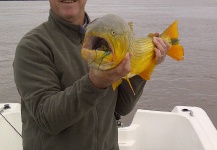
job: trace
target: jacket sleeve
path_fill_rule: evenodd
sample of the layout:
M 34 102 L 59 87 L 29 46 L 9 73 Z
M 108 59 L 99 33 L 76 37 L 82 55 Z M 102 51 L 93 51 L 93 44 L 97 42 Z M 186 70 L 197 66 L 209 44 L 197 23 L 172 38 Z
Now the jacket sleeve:
M 63 90 L 61 88 L 61 84 L 58 77 L 59 75 L 56 70 L 54 65 L 51 60 L 52 56 L 51 52 L 41 50 L 48 48 L 43 44 L 35 44 L 37 38 L 29 40 L 27 38 L 19 43 L 17 47 L 13 64 L 14 70 L 14 77 L 17 88 L 22 100 L 29 112 L 33 118 L 43 131 L 47 132 L 51 134 L 56 134 L 77 122 L 85 116 L 90 110 L 94 108 L 97 103 L 104 97 L 108 89 L 101 90 L 94 87 L 89 79 L 88 75 L 85 75 L 78 80 L 71 86 Z
M 135 93 L 135 96 L 127 81 L 125 79 L 118 88 L 118 99 L 116 104 L 116 108 L 115 111 L 120 115 L 124 116 L 131 112 L 134 107 L 139 99 L 143 91 L 143 89 L 146 83 L 146 80 L 143 79 L 138 75 L 131 78 L 130 79 L 131 84 Z

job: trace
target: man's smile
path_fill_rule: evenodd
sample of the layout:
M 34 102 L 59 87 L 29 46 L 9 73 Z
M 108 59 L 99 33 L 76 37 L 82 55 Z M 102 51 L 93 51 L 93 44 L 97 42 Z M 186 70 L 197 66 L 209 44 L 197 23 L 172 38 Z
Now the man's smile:
M 77 0 L 61 0 L 62 3 L 73 3 L 79 1 Z

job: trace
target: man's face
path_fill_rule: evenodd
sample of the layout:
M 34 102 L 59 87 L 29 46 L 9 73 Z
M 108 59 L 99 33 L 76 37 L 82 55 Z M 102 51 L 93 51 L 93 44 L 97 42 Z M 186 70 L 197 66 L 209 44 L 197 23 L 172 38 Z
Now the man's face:
M 83 19 L 85 10 L 84 9 L 86 2 L 86 0 L 49 0 L 51 8 L 57 15 L 69 22 L 73 23 L 77 23 L 76 20 Z

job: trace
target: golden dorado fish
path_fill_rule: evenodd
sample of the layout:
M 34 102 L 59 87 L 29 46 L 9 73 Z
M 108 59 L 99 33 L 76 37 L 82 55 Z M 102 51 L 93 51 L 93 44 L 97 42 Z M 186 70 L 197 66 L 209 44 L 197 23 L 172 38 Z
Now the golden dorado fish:
M 131 86 L 129 79 L 130 78 L 136 75 L 138 75 L 145 80 L 149 80 L 157 64 L 157 61 L 155 55 L 153 40 L 153 34 L 149 34 L 147 37 L 141 38 L 136 38 L 133 32 L 133 23 L 126 23 L 123 19 L 116 15 L 112 14 L 108 14 L 91 22 L 87 27 L 83 45 L 81 50 L 82 56 L 87 62 L 89 66 L 100 70 L 107 70 L 111 69 L 115 67 L 125 58 L 127 53 L 130 53 L 132 57 L 130 61 L 131 65 L 131 70 L 125 78 Z M 183 48 L 179 42 L 178 35 L 178 21 L 174 21 L 159 37 L 168 42 L 171 46 L 167 53 L 169 56 L 178 61 L 183 60 L 184 52 Z M 113 90 L 120 84 L 122 80 L 120 80 L 112 84 Z

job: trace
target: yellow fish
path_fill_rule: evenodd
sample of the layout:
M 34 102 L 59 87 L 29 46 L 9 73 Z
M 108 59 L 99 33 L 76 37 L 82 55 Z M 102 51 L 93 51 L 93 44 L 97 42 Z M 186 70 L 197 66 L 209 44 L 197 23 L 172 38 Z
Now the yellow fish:
M 112 14 L 108 14 L 91 22 L 87 27 L 83 45 L 81 51 L 82 57 L 86 60 L 90 67 L 102 70 L 107 70 L 111 69 L 115 67 L 125 58 L 127 53 L 131 53 L 131 70 L 125 78 L 128 82 L 133 90 L 129 80 L 132 76 L 138 75 L 145 80 L 150 80 L 153 71 L 157 64 L 154 50 L 155 46 L 153 43 L 153 33 L 149 34 L 147 37 L 141 38 L 136 38 L 133 32 L 133 23 L 126 23 L 123 19 L 116 15 Z M 169 56 L 178 61 L 184 59 L 184 50 L 179 42 L 178 35 L 178 21 L 174 21 L 161 35 L 160 33 L 160 38 L 166 40 L 171 46 L 167 53 Z M 113 89 L 115 90 L 122 80 L 120 80 L 112 84 Z

